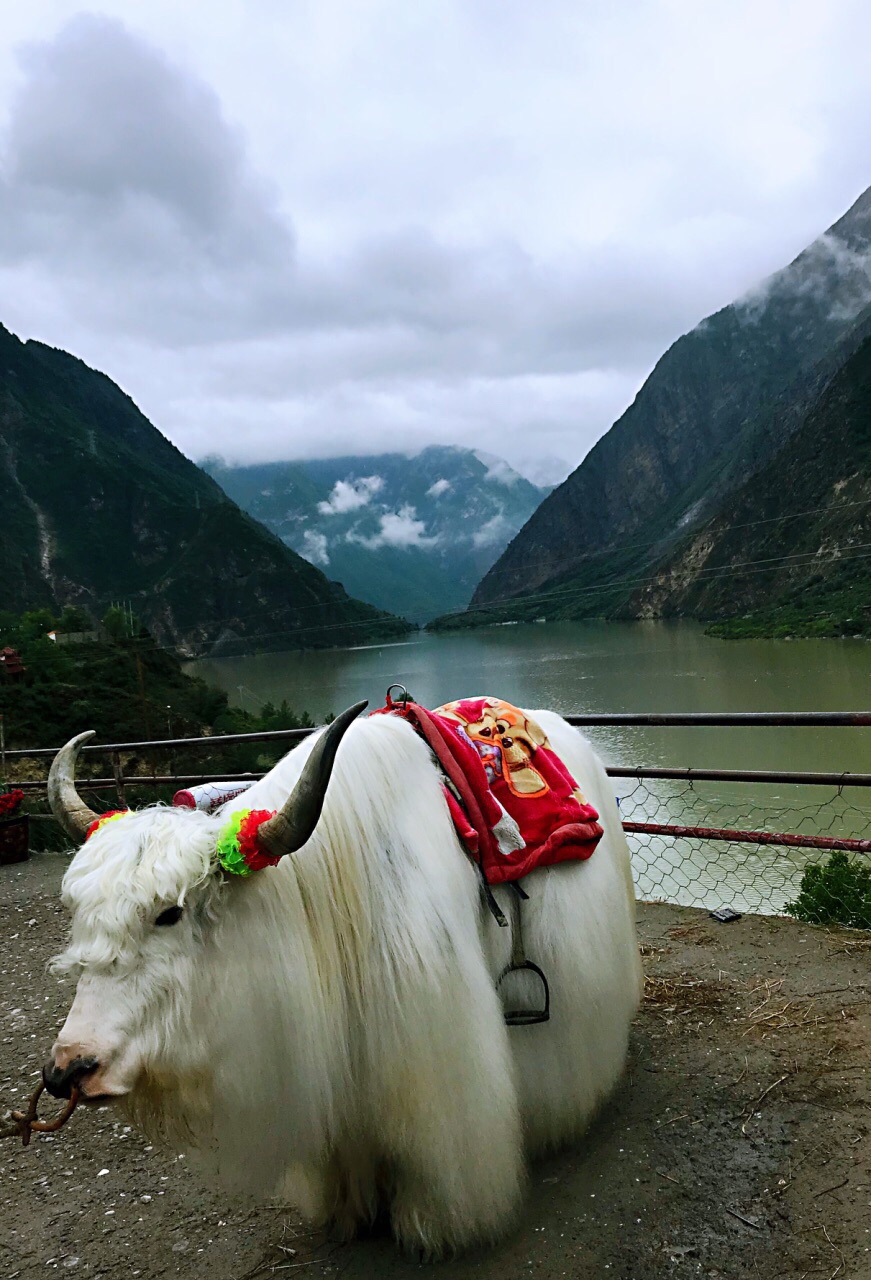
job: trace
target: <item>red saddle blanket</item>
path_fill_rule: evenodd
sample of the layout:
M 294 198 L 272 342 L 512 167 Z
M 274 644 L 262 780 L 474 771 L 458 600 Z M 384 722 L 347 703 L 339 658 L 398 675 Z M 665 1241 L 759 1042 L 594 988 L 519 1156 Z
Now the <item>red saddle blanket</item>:
M 451 702 L 430 712 L 412 702 L 392 703 L 377 713 L 397 714 L 409 720 L 432 749 L 444 774 L 446 799 L 458 834 L 490 885 L 519 879 L 536 868 L 567 860 L 589 858 L 603 833 L 595 808 L 587 803 L 572 775 L 553 750 L 543 730 L 521 710 L 495 697 L 480 697 Z

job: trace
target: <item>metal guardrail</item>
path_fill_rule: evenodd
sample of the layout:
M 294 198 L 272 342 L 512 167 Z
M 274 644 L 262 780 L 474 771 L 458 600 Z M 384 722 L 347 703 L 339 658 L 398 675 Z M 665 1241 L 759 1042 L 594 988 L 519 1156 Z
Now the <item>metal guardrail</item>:
M 93 792 L 115 790 L 120 786 L 145 787 L 189 786 L 228 781 L 228 771 L 216 774 L 123 774 L 118 776 L 95 778 L 80 778 L 77 782 L 78 791 Z M 46 791 L 46 780 L 41 779 L 17 781 L 15 787 L 24 791 L 41 793 Z M 249 772 L 232 770 L 232 781 L 257 781 L 265 776 L 265 771 Z
M 566 721 L 576 727 L 621 725 L 628 726 L 712 726 L 716 727 L 763 726 L 790 727 L 871 727 L 871 711 L 865 712 L 765 712 L 699 713 L 589 713 L 564 715 Z M 86 744 L 83 752 L 124 752 L 196 746 L 218 746 L 249 743 L 256 741 L 299 741 L 313 732 L 313 727 L 238 734 L 213 735 L 193 738 L 177 738 L 103 744 Z M 10 749 L 5 752 L 7 758 L 50 758 L 59 748 L 43 748 Z
M 122 802 L 127 787 L 196 786 L 206 782 L 257 781 L 265 772 L 241 772 L 236 769 L 215 773 L 124 773 L 120 756 L 125 753 L 187 749 L 213 749 L 267 742 L 297 743 L 315 731 L 313 727 L 243 733 L 217 733 L 209 736 L 124 742 L 91 742 L 85 746 L 86 753 L 111 756 L 112 777 L 84 778 L 78 784 L 84 792 L 115 791 Z M 566 721 L 575 726 L 682 726 L 871 727 L 871 712 L 690 712 L 684 713 L 620 712 L 567 714 Z M 842 787 L 871 787 L 871 773 L 784 771 L 780 769 L 702 769 L 612 765 L 606 770 L 611 777 L 688 782 L 778 783 L 782 785 Z M 812 847 L 864 851 L 868 842 L 785 832 L 755 832 L 725 827 L 691 827 L 673 823 L 625 823 L 627 831 L 649 835 L 702 838 L 756 844 Z M 55 748 L 20 748 L 5 751 L 5 759 L 47 759 L 55 754 Z M 45 780 L 29 780 L 16 783 L 26 792 L 45 792 Z
M 749 831 L 726 828 L 716 828 L 670 824 L 635 823 L 626 821 L 623 825 L 625 831 L 630 834 L 659 835 L 667 834 L 675 838 L 721 841 L 732 843 L 763 845 L 774 845 L 793 848 L 809 848 L 832 851 L 837 850 L 863 854 L 871 852 L 871 840 L 759 831 Z
M 565 721 L 577 727 L 621 725 L 628 726 L 683 727 L 702 726 L 726 727 L 755 726 L 794 727 L 871 727 L 871 711 L 858 712 L 736 712 L 714 713 L 703 712 L 681 713 L 571 713 L 564 716 Z M 236 734 L 212 735 L 189 738 L 175 738 L 103 744 L 89 743 L 82 748 L 84 753 L 144 751 L 148 749 L 243 744 L 256 741 L 299 741 L 321 726 L 310 728 L 264 731 Z M 49 758 L 55 755 L 59 747 L 6 749 L 6 758 Z
M 112 762 L 113 776 L 80 779 L 80 790 L 88 792 L 114 791 L 123 804 L 126 788 L 180 787 L 225 780 L 228 773 L 180 773 L 124 774 L 121 753 L 172 752 L 180 748 L 205 750 L 266 742 L 293 744 L 313 733 L 313 727 L 232 734 L 85 745 L 85 753 L 108 755 Z M 565 715 L 567 722 L 578 727 L 612 726 L 687 727 L 871 727 L 871 711 L 861 712 L 591 713 Z M 841 850 L 854 854 L 871 852 L 871 840 L 806 832 L 751 830 L 736 826 L 702 826 L 671 822 L 635 822 L 624 815 L 624 828 L 630 835 L 681 840 L 824 850 Z M 871 788 L 871 774 L 821 771 L 736 770 L 634 766 L 610 766 L 606 771 L 614 779 L 685 782 L 691 790 L 695 783 L 777 784 L 790 786 L 834 788 L 839 796 L 845 788 Z M 47 759 L 54 755 L 57 748 L 7 749 L 5 759 Z M 44 779 L 15 782 L 25 792 L 45 792 Z M 257 781 L 265 772 L 233 770 L 233 779 Z M 632 797 L 635 809 L 644 806 L 637 796 Z
M 871 787 L 871 773 L 756 770 L 732 770 L 698 769 L 690 767 L 638 767 L 606 766 L 606 774 L 615 778 L 658 779 L 694 782 L 709 781 L 759 784 L 764 783 L 844 787 Z M 226 772 L 217 774 L 175 774 L 169 775 L 133 774 L 83 780 L 82 786 L 89 790 L 112 789 L 119 783 L 134 785 L 169 785 L 177 783 L 189 786 L 226 780 Z M 45 779 L 18 781 L 15 786 L 25 790 L 46 790 Z M 265 772 L 243 772 L 233 771 L 234 780 L 258 780 L 265 776 Z M 105 751 L 114 755 L 119 752 L 117 747 L 105 747 Z M 312 730 L 300 731 L 308 735 Z
M 871 849 L 871 799 L 871 773 L 784 771 L 780 769 L 705 769 L 614 765 L 606 770 L 616 782 L 639 897 L 708 907 L 736 901 L 741 910 L 781 912 L 797 895 L 804 871 L 827 852 L 842 851 L 851 859 L 866 859 Z M 131 742 L 92 742 L 84 748 L 93 766 L 102 756 L 111 768 L 99 777 L 79 777 L 79 791 L 96 795 L 112 792 L 101 805 L 135 805 L 151 798 L 155 791 L 222 781 L 258 781 L 265 773 L 231 766 L 219 772 L 194 771 L 189 753 L 273 743 L 289 748 L 314 732 L 309 727 Z M 871 712 L 702 712 L 661 714 L 620 712 L 572 714 L 565 719 L 576 726 L 699 727 L 871 727 Z M 5 750 L 6 763 L 51 759 L 55 748 Z M 45 779 L 31 778 L 13 783 L 34 797 L 45 794 Z M 143 773 L 142 755 L 152 755 L 151 773 Z M 753 789 L 759 784 L 777 786 L 777 795 Z M 31 816 L 48 824 L 52 819 L 44 811 Z M 182 752 L 187 773 L 173 766 Z M 719 783 L 739 783 L 737 787 L 716 788 Z M 132 755 L 140 759 L 127 774 Z
M 297 729 L 262 731 L 242 734 L 210 735 L 188 738 L 177 738 L 103 744 L 88 743 L 82 749 L 83 753 L 107 753 L 144 751 L 150 749 L 169 749 L 181 747 L 218 746 L 277 740 L 295 741 L 300 740 L 314 732 L 314 727 Z M 5 758 L 53 758 L 60 747 L 46 748 L 26 748 L 6 749 Z
M 631 767 L 609 766 L 606 770 L 611 777 L 692 781 L 706 781 L 744 783 L 778 783 L 843 787 L 852 786 L 866 787 L 871 786 L 871 774 L 864 773 L 762 770 L 733 770 L 697 769 L 690 767 Z
M 736 712 L 718 713 L 698 712 L 694 713 L 607 713 L 567 714 L 564 718 L 574 726 L 612 725 L 661 726 L 727 726 L 828 727 L 871 727 L 871 712 Z

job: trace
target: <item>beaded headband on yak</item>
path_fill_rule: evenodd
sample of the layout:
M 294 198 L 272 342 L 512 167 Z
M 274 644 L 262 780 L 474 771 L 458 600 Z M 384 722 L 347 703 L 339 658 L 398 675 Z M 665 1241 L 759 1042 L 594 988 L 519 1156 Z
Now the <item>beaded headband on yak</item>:
M 216 842 L 219 864 L 227 873 L 244 876 L 248 876 L 265 867 L 275 865 L 282 859 L 269 851 L 259 838 L 258 831 L 262 824 L 275 816 L 274 811 L 264 810 L 241 810 L 234 813 L 220 831 Z M 104 813 L 88 827 L 85 839 L 89 839 L 94 833 L 110 822 L 126 816 L 130 810 L 117 810 Z

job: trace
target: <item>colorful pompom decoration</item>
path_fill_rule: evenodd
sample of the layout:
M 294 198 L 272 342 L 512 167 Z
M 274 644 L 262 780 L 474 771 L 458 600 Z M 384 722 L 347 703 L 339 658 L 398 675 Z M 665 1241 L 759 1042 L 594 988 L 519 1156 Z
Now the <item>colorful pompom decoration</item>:
M 217 848 L 219 863 L 224 870 L 232 874 L 247 876 L 265 867 L 276 865 L 282 859 L 270 853 L 259 843 L 258 830 L 261 824 L 274 816 L 274 811 L 258 810 L 240 810 L 232 815 L 218 837 Z
M 92 835 L 108 822 L 127 816 L 129 810 L 125 810 L 108 811 L 100 815 L 94 822 L 90 824 L 86 833 L 85 840 L 89 839 Z

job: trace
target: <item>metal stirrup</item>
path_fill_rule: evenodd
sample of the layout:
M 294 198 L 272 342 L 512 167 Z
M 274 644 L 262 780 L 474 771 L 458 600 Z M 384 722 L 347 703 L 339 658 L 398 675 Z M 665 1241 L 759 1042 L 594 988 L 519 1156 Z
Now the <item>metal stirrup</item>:
M 548 1021 L 550 1016 L 550 995 L 548 982 L 541 968 L 526 958 L 523 940 L 521 913 L 521 890 L 513 895 L 511 901 L 512 927 L 512 947 L 511 960 L 499 976 L 495 984 L 498 991 L 503 981 L 511 972 L 529 971 L 539 979 L 543 992 L 543 1007 L 538 1009 L 512 1009 L 504 1011 L 504 1021 L 509 1026 L 517 1026 L 532 1025 Z

